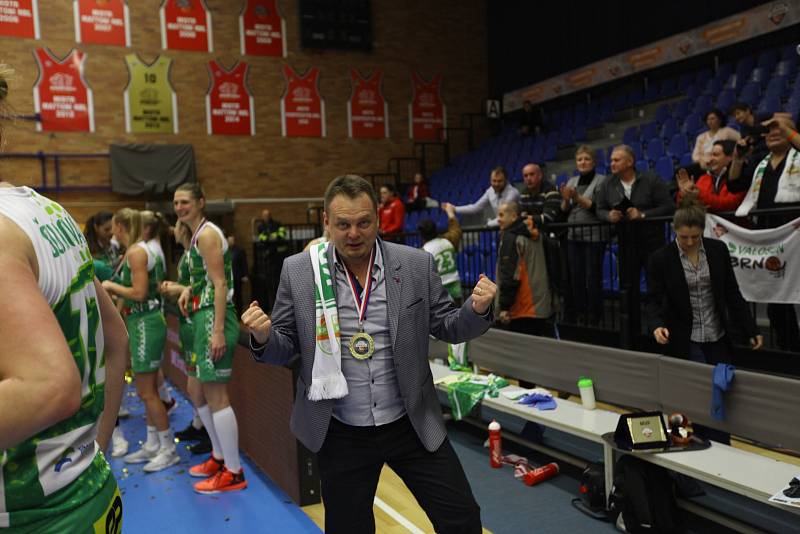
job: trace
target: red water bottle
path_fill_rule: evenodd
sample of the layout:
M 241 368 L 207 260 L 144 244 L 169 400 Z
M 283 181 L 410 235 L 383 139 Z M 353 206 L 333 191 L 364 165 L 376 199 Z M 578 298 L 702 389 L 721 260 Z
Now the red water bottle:
M 549 479 L 559 473 L 559 466 L 554 462 L 553 462 L 527 472 L 523 477 L 523 481 L 526 485 L 531 486 Z
M 501 425 L 494 420 L 488 425 L 489 435 L 489 441 L 490 463 L 491 467 L 496 468 L 500 468 L 502 465 L 501 459 L 502 455 L 501 432 Z

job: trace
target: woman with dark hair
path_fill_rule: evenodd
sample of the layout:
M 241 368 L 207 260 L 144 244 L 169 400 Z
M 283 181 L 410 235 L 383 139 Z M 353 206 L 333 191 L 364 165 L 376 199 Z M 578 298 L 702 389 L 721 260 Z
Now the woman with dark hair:
M 86 222 L 84 228 L 84 235 L 94 261 L 96 274 L 101 281 L 109 279 L 118 265 L 119 261 L 121 257 L 118 244 L 115 244 L 112 238 L 112 221 L 113 213 L 106 211 L 100 211 L 89 218 Z
M 725 126 L 725 116 L 719 109 L 713 108 L 705 116 L 705 122 L 709 129 L 697 136 L 692 156 L 692 160 L 698 164 L 704 170 L 708 169 L 710 163 L 712 148 L 716 141 L 727 140 L 737 141 L 741 138 L 739 132 L 729 127 Z
M 650 329 L 657 343 L 663 346 L 665 354 L 684 359 L 713 364 L 729 362 L 733 347 L 729 335 L 735 331 L 746 337 L 753 349 L 761 348 L 763 341 L 749 308 L 740 291 L 731 264 L 728 248 L 722 241 L 703 237 L 705 226 L 705 209 L 692 198 L 685 198 L 674 215 L 673 224 L 676 240 L 655 252 L 649 259 L 648 282 L 650 297 L 648 304 L 648 315 Z

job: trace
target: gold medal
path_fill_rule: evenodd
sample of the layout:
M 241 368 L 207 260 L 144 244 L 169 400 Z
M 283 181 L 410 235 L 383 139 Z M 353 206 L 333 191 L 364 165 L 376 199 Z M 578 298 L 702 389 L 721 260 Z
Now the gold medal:
M 368 334 L 362 331 L 361 331 L 351 337 L 349 344 L 349 351 L 354 358 L 360 360 L 365 360 L 371 358 L 374 353 L 375 348 L 374 339 Z

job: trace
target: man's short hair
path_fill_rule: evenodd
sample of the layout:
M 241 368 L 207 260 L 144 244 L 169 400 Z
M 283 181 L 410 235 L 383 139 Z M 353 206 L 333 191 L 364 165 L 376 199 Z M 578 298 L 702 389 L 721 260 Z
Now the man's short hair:
M 388 182 L 381 184 L 380 188 L 386 188 L 388 192 L 396 196 L 397 195 L 397 191 L 395 187 L 392 183 Z
M 417 230 L 424 242 L 429 241 L 437 237 L 437 229 L 435 223 L 430 219 L 425 218 L 419 221 L 417 225 Z
M 751 106 L 745 102 L 739 101 L 734 104 L 730 109 L 729 113 L 732 115 L 737 111 L 752 112 Z
M 635 152 L 632 147 L 626 144 L 620 144 L 613 148 L 612 153 L 618 151 L 622 151 L 630 158 L 632 162 L 636 162 L 636 156 Z
M 723 153 L 727 156 L 732 156 L 736 145 L 736 142 L 732 140 L 718 140 L 713 143 L 712 147 L 718 145 L 722 147 Z
M 507 173 L 506 169 L 502 166 L 498 166 L 494 168 L 493 168 L 491 172 L 491 174 L 500 174 L 505 178 L 507 179 Z
M 509 202 L 505 202 L 501 204 L 500 203 L 500 207 L 505 207 L 505 209 L 513 214 L 518 216 L 520 213 L 519 203 L 512 201 Z
M 342 175 L 335 178 L 331 181 L 326 189 L 324 197 L 324 209 L 327 214 L 330 203 L 336 196 L 343 195 L 351 199 L 357 198 L 363 194 L 367 195 L 373 204 L 375 210 L 377 211 L 378 201 L 376 193 L 373 187 L 368 181 L 357 175 Z

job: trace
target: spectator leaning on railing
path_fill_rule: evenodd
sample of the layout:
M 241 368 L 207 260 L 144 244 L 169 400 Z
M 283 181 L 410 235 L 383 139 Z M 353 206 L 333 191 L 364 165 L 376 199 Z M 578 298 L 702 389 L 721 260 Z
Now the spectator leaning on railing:
M 464 215 L 474 215 L 482 213 L 485 208 L 491 208 L 494 216 L 486 221 L 486 225 L 490 227 L 498 227 L 497 215 L 500 204 L 510 202 L 518 202 L 520 197 L 519 191 L 508 182 L 506 170 L 502 167 L 497 167 L 491 171 L 490 182 L 490 186 L 480 198 L 475 203 L 462 206 L 454 206 L 456 213 Z M 445 209 L 449 203 L 443 203 L 441 208 Z
M 778 227 L 800 217 L 800 149 L 800 135 L 790 115 L 786 113 L 776 113 L 773 117 L 763 123 L 768 129 L 766 143 L 769 153 L 763 160 L 744 165 L 744 158 L 747 148 L 746 144 L 743 140 L 738 144 L 731 166 L 728 186 L 731 191 L 737 192 L 746 191 L 746 195 L 736 212 L 737 216 L 743 217 L 748 215 L 752 209 L 763 210 L 781 208 L 798 208 L 790 213 L 767 215 L 759 215 L 754 218 L 755 227 L 763 229 Z M 776 330 L 778 347 L 783 350 L 800 352 L 800 333 L 793 304 L 779 304 L 771 303 L 766 307 L 771 326 Z
M 577 149 L 575 157 L 578 175 L 571 178 L 562 188 L 560 209 L 567 217 L 567 222 L 577 226 L 569 228 L 567 247 L 569 268 L 574 306 L 580 323 L 583 318 L 591 325 L 597 325 L 602 315 L 602 264 L 605 248 L 609 235 L 608 229 L 598 226 L 578 226 L 600 222 L 596 214 L 595 194 L 598 188 L 606 180 L 606 176 L 596 173 L 596 165 L 594 153 L 590 147 L 583 145 Z
M 738 208 L 745 194 L 744 192 L 733 193 L 728 190 L 728 172 L 736 143 L 729 140 L 715 141 L 712 148 L 708 171 L 694 182 L 686 169 L 680 168 L 677 173 L 677 179 L 679 190 L 677 196 L 678 205 L 685 196 L 693 196 L 712 212 L 719 212 L 732 211 Z
M 638 305 L 640 272 L 643 268 L 646 272 L 648 257 L 664 243 L 664 228 L 662 223 L 647 224 L 646 218 L 671 215 L 674 211 L 674 204 L 665 184 L 659 177 L 648 173 L 637 174 L 634 167 L 635 153 L 628 145 L 619 145 L 613 151 L 611 157 L 611 170 L 613 174 L 599 186 L 596 193 L 597 215 L 600 220 L 615 224 L 624 223 L 618 228 L 620 287 L 629 290 L 631 304 Z M 639 334 L 639 312 L 632 310 L 631 322 L 633 334 Z

